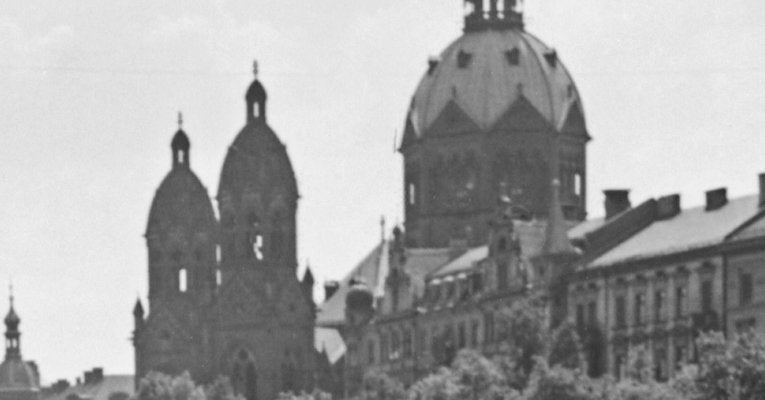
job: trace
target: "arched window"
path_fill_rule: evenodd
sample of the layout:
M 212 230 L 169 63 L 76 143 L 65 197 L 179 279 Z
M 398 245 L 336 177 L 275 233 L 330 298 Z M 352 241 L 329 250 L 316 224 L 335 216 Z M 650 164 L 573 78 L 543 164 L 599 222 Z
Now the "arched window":
M 414 182 L 409 182 L 407 190 L 408 204 L 411 206 L 415 205 L 416 203 L 417 190 L 416 185 Z
M 185 160 L 185 153 L 183 150 L 179 150 L 177 153 L 177 158 L 178 164 L 184 164 Z
M 215 273 L 215 278 L 216 286 L 220 286 L 222 283 L 222 271 L 218 268 Z
M 187 269 L 183 268 L 179 270 L 178 279 L 178 290 L 182 293 L 188 292 L 187 291 Z
M 582 181 L 582 175 L 579 173 L 575 173 L 574 176 L 574 194 L 578 196 L 582 195 L 583 182 Z
M 232 386 L 235 395 L 244 397 L 247 400 L 257 400 L 257 375 L 254 363 L 249 353 L 244 350 L 240 350 L 237 354 L 235 360 L 233 361 Z

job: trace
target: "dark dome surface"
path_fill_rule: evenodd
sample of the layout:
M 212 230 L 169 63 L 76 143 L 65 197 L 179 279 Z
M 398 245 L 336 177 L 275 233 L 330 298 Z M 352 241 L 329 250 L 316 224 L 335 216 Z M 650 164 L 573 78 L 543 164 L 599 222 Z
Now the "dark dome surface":
M 5 390 L 12 389 L 16 390 L 33 389 L 37 389 L 37 380 L 34 372 L 27 363 L 20 359 L 14 358 L 6 358 L 0 366 L 0 390 Z
M 153 231 L 181 227 L 190 228 L 197 231 L 215 228 L 216 221 L 212 205 L 207 191 L 195 174 L 189 168 L 174 168 L 165 178 L 157 190 L 151 207 L 147 229 L 147 234 Z
M 239 133 L 230 147 L 224 162 L 221 174 L 218 195 L 226 193 L 236 198 L 241 198 L 242 192 L 258 193 L 264 198 L 276 196 L 285 196 L 291 200 L 297 199 L 298 194 L 296 181 L 293 168 L 285 147 L 278 138 L 275 132 L 261 119 L 256 119 L 249 122 Z
M 414 95 L 408 117 L 417 136 L 422 136 L 452 99 L 483 130 L 489 130 L 522 94 L 531 104 L 554 128 L 560 131 L 572 107 L 578 107 L 583 116 L 579 95 L 571 77 L 558 58 L 554 50 L 532 35 L 520 29 L 486 30 L 466 33 L 446 48 L 440 56 L 440 60 L 422 79 Z

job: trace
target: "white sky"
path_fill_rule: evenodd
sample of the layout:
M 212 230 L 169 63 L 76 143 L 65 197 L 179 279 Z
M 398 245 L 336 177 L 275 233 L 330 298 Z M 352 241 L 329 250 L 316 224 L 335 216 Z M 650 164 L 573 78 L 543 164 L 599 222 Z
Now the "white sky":
M 131 310 L 137 294 L 147 294 L 146 250 L 142 237 L 153 193 L 171 165 L 169 144 L 176 127 L 176 112 L 182 109 L 192 143 L 191 165 L 213 196 L 227 147 L 245 121 L 243 95 L 251 80 L 251 59 L 260 60 L 262 80 L 269 91 L 269 121 L 289 148 L 302 196 L 299 211 L 299 257 L 302 265 L 309 258 L 318 278 L 339 278 L 379 240 L 379 218 L 400 219 L 401 159 L 393 151 L 394 132 L 401 130 L 409 100 L 431 54 L 437 54 L 461 33 L 461 0 L 398 0 L 226 1 L 136 0 L 125 2 L 90 0 L 5 0 L 0 18 L 0 151 L 0 279 L 13 278 L 21 321 L 23 355 L 39 363 L 44 382 L 73 377 L 94 366 L 104 366 L 107 373 L 133 373 Z M 526 0 L 527 29 L 555 48 L 578 84 L 593 141 L 589 147 L 589 212 L 595 216 L 602 214 L 602 188 L 631 187 L 633 204 L 651 196 L 681 192 L 684 206 L 701 204 L 704 190 L 727 185 L 732 197 L 757 191 L 756 174 L 765 170 L 763 126 L 765 97 L 765 2 L 751 0 L 701 1 Z

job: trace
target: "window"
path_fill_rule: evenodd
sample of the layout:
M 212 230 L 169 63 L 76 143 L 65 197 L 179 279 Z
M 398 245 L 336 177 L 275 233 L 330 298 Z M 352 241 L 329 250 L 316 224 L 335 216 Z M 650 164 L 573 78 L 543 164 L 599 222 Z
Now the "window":
M 252 248 L 253 254 L 257 260 L 263 260 L 264 257 L 263 252 L 263 239 L 262 235 L 258 234 L 257 234 L 252 244 Z
M 375 343 L 371 340 L 369 340 L 367 346 L 367 364 L 371 365 L 375 364 Z
M 520 59 L 520 53 L 519 49 L 514 47 L 514 48 L 505 52 L 505 56 L 508 62 L 511 66 L 515 66 L 519 65 Z
M 472 283 L 472 287 L 473 285 L 472 292 L 475 293 L 480 293 L 482 290 L 482 277 L 481 273 L 475 273 L 471 275 Z
M 574 194 L 578 196 L 582 196 L 582 186 L 583 188 L 582 175 L 579 173 L 575 173 L 574 176 Z
M 685 317 L 686 311 L 687 289 L 683 286 L 679 286 L 676 288 L 675 305 L 675 313 L 676 317 Z
M 739 286 L 740 306 L 748 305 L 752 303 L 753 293 L 753 282 L 751 273 L 741 273 L 739 276 Z
M 399 358 L 401 354 L 401 341 L 398 332 L 393 332 L 391 336 L 391 344 L 390 359 L 391 359 L 395 360 Z
M 643 322 L 643 317 L 645 302 L 645 297 L 643 293 L 639 293 L 635 295 L 634 312 L 634 319 L 635 325 L 642 325 L 644 321 Z
M 385 361 L 389 359 L 389 354 L 388 337 L 386 334 L 382 334 L 380 340 L 380 360 Z
M 736 321 L 735 325 L 737 333 L 741 334 L 754 329 L 756 326 L 756 319 L 754 318 L 747 318 L 749 319 L 744 319 Z
M 576 306 L 576 325 L 579 330 L 583 330 L 584 328 L 584 318 L 585 320 L 584 311 L 584 307 L 581 303 Z
M 713 292 L 712 281 L 707 280 L 707 281 L 702 282 L 701 287 L 701 300 L 702 312 L 708 312 L 712 311 Z
M 659 382 L 662 382 L 668 380 L 667 355 L 667 350 L 663 347 L 657 347 L 654 354 L 654 379 Z
M 494 316 L 492 312 L 488 312 L 484 314 L 484 343 L 492 343 L 494 339 Z
M 415 184 L 410 182 L 408 185 L 407 196 L 409 205 L 415 205 L 416 203 L 416 195 L 417 193 Z
M 472 59 L 472 54 L 464 51 L 465 50 L 460 50 L 458 54 L 457 55 L 457 60 L 458 68 L 463 69 L 467 69 Z
M 187 290 L 187 271 L 184 267 L 184 269 L 180 269 L 178 277 L 178 285 L 179 291 L 184 294 Z
M 588 303 L 588 326 L 593 327 L 597 325 L 597 307 L 596 302 L 592 301 Z
M 615 313 L 616 325 L 618 328 L 622 328 L 626 327 L 626 302 L 624 296 L 618 296 L 615 301 Z
M 474 348 L 478 346 L 479 337 L 478 339 L 479 331 L 479 322 L 475 320 L 471 322 L 471 330 L 470 341 L 471 341 L 470 345 Z
M 685 343 L 681 342 L 675 342 L 675 366 L 676 370 L 680 370 L 686 361 L 686 347 Z
M 222 283 L 222 273 L 220 269 L 218 267 L 215 272 L 215 276 L 216 286 L 220 286 Z
M 664 290 L 658 290 L 655 292 L 654 305 L 654 318 L 656 322 L 661 322 L 665 320 L 665 316 L 666 296 Z
M 220 245 L 216 245 L 216 262 L 219 263 L 220 263 L 222 258 L 221 257 L 221 247 Z
M 403 354 L 404 358 L 411 357 L 412 353 L 412 333 L 409 329 L 405 329 L 403 332 L 402 345 L 403 343 Z

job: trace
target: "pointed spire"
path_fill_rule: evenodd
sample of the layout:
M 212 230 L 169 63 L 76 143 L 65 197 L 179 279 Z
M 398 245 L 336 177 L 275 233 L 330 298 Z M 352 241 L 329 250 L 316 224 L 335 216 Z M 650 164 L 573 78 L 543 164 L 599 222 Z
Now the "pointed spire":
M 6 338 L 6 359 L 21 359 L 20 346 L 20 333 L 18 329 L 20 322 L 20 318 L 16 313 L 14 307 L 14 299 L 12 285 L 9 285 L 9 299 L 10 305 L 8 314 L 5 318 L 6 332 L 5 334 Z
M 386 219 L 384 215 L 381 215 L 380 223 L 381 235 L 381 241 L 384 242 L 385 242 L 386 227 Z
M 137 320 L 138 318 L 143 319 L 144 315 L 145 315 L 143 306 L 139 296 L 136 301 L 133 311 L 133 315 Z

